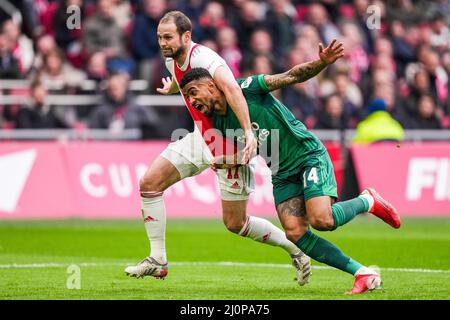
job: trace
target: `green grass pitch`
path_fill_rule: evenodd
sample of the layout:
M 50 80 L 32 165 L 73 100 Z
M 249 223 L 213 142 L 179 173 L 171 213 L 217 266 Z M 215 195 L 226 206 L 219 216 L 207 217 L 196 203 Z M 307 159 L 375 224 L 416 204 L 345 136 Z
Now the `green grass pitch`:
M 282 249 L 261 244 L 235 235 L 227 231 L 220 220 L 167 220 L 167 245 L 169 264 L 169 275 L 164 281 L 152 278 L 138 279 L 126 277 L 123 270 L 127 264 L 136 263 L 148 254 L 149 246 L 142 222 L 137 219 L 133 221 L 95 221 L 79 220 L 57 221 L 0 221 L 0 299 L 149 299 L 158 300 L 181 299 L 222 299 L 226 300 L 275 299 L 289 300 L 330 299 L 348 300 L 353 299 L 416 299 L 427 300 L 450 299 L 450 218 L 404 219 L 401 229 L 395 230 L 372 216 L 360 216 L 350 223 L 333 232 L 317 232 L 322 236 L 332 241 L 347 254 L 366 265 L 376 265 L 381 268 L 383 288 L 363 295 L 349 296 L 342 294 L 353 286 L 353 277 L 335 269 L 328 268 L 314 261 L 311 282 L 302 288 L 294 281 L 295 271 L 290 265 L 290 258 Z M 80 267 L 80 289 L 67 289 L 68 268 L 72 263 Z

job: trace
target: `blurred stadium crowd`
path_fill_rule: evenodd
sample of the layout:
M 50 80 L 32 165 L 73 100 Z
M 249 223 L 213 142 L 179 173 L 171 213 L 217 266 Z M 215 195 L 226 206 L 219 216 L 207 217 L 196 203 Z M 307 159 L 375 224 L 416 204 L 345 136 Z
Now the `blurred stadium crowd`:
M 344 0 L 303 1 L 293 0 L 244 0 L 222 1 L 191 0 L 183 1 L 154 0 L 2 0 L 0 6 L 0 96 L 29 95 L 33 98 L 25 104 L 3 104 L 0 98 L 0 127 L 4 129 L 25 128 L 133 128 L 148 126 L 151 137 L 167 137 L 160 129 L 163 117 L 178 108 L 153 108 L 136 103 L 136 95 L 156 94 L 156 88 L 161 86 L 161 77 L 169 75 L 160 54 L 156 33 L 159 19 L 169 10 L 177 9 L 189 16 L 193 24 L 193 40 L 217 51 L 228 63 L 236 77 L 244 77 L 251 74 L 280 72 L 297 64 L 317 59 L 319 41 L 327 45 L 334 37 L 345 44 L 346 56 L 315 78 L 275 93 L 310 129 L 337 129 L 354 128 L 367 114 L 369 102 L 375 98 L 383 99 L 387 110 L 406 129 L 437 129 L 450 127 L 450 1 L 428 1 L 396 0 L 392 1 Z M 67 106 L 63 108 L 45 103 L 48 94 L 88 94 L 100 94 L 101 100 L 93 106 Z M 81 9 L 81 28 L 69 29 L 66 24 L 73 12 L 66 9 L 73 4 Z M 29 80 L 26 88 L 1 85 L 7 79 Z M 191 122 L 185 109 L 182 118 L 178 114 L 174 119 L 181 128 Z M 133 87 L 129 84 L 141 79 L 146 85 Z M 379 25 L 376 15 L 380 13 Z

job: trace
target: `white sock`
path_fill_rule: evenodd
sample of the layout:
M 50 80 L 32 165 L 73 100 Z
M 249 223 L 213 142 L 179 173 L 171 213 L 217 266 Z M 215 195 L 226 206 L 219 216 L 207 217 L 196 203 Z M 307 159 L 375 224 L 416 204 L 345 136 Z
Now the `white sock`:
M 165 243 L 166 215 L 164 201 L 162 196 L 162 192 L 141 192 L 141 207 L 144 220 L 144 224 L 150 244 L 150 256 L 154 258 L 159 262 L 166 263 L 167 261 Z
M 286 251 L 291 255 L 296 255 L 301 253 L 301 250 L 293 243 L 287 239 L 284 232 L 269 221 L 261 218 L 252 216 L 248 216 L 248 217 L 243 227 L 239 233 L 241 236 L 250 238 L 256 241 L 268 244 L 274 246 L 278 246 L 282 248 Z
M 363 197 L 364 198 L 368 201 L 369 205 L 369 210 L 368 210 L 369 212 L 372 208 L 374 204 L 374 199 L 372 195 L 370 195 L 370 193 L 366 192 L 368 193 L 363 193 L 359 195 L 359 197 Z
M 375 274 L 373 273 L 379 274 L 379 272 L 376 272 L 378 271 L 365 266 L 363 266 L 358 269 L 358 270 L 355 274 L 355 275 L 364 274 Z

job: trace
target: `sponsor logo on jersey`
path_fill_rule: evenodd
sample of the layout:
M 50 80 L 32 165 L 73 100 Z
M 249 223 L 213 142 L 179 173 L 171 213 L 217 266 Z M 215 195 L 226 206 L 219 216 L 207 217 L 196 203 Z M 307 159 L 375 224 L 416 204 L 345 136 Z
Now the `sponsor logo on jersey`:
M 251 83 L 253 80 L 253 78 L 252 77 L 248 77 L 241 85 L 241 88 L 248 88 Z
M 262 130 L 257 122 L 252 122 L 251 125 L 256 138 L 258 142 L 258 145 L 261 145 L 262 142 L 266 141 L 268 136 L 270 135 L 270 131 L 269 130 L 264 128 Z M 237 138 L 238 142 L 243 143 L 245 143 L 245 134 L 238 137 Z

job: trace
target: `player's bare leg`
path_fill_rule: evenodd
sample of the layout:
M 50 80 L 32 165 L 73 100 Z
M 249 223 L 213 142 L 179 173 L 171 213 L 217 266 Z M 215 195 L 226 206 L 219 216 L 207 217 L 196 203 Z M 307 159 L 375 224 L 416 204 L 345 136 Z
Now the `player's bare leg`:
M 318 236 L 310 231 L 308 227 L 309 222 L 313 227 L 316 226 L 320 230 L 333 230 L 333 217 L 331 214 L 331 205 L 334 200 L 327 196 L 322 196 L 307 200 L 305 205 L 302 197 L 294 197 L 278 205 L 277 208 L 280 220 L 286 232 L 287 238 L 296 244 L 299 248 L 313 259 L 331 266 L 355 276 L 355 283 L 351 293 L 361 293 L 378 288 L 380 287 L 381 281 L 380 276 L 373 270 L 364 266 L 358 262 L 347 256 L 337 247 L 329 241 Z
M 306 217 L 305 205 L 302 197 L 292 198 L 292 201 L 287 201 L 282 203 L 277 206 L 277 211 L 279 219 L 285 232 L 285 235 L 288 240 L 293 243 L 292 239 L 297 240 L 305 233 L 308 228 L 308 223 Z M 301 286 L 302 285 L 308 282 L 309 278 L 312 274 L 312 268 L 309 256 L 303 253 L 303 256 L 308 258 L 306 262 L 304 258 L 297 261 L 293 261 L 293 264 L 298 263 L 302 265 L 303 272 L 297 272 L 297 280 Z
M 163 197 L 163 192 L 172 185 L 180 180 L 180 175 L 177 169 L 170 161 L 160 155 L 151 165 L 140 181 L 141 207 L 145 227 L 150 244 L 150 255 L 135 266 L 129 266 L 124 270 L 128 275 L 136 277 L 153 276 L 157 278 L 163 278 L 167 275 L 168 271 L 165 243 L 166 217 L 165 207 Z
M 284 232 L 269 221 L 262 218 L 246 215 L 247 200 L 231 201 L 222 200 L 223 216 L 223 220 L 225 225 L 229 231 L 265 244 L 281 247 L 289 253 L 293 260 L 293 265 L 297 271 L 297 280 L 300 285 L 304 285 L 308 282 L 310 275 L 310 258 L 303 253 L 296 245 L 287 239 Z
M 351 221 L 359 214 L 368 212 L 378 217 L 394 228 L 399 228 L 401 225 L 400 217 L 395 207 L 383 198 L 372 188 L 368 188 L 361 193 L 358 197 L 345 201 L 335 203 L 331 202 L 331 198 L 327 196 L 313 197 L 306 202 L 309 221 L 314 228 L 322 231 L 333 230 Z

